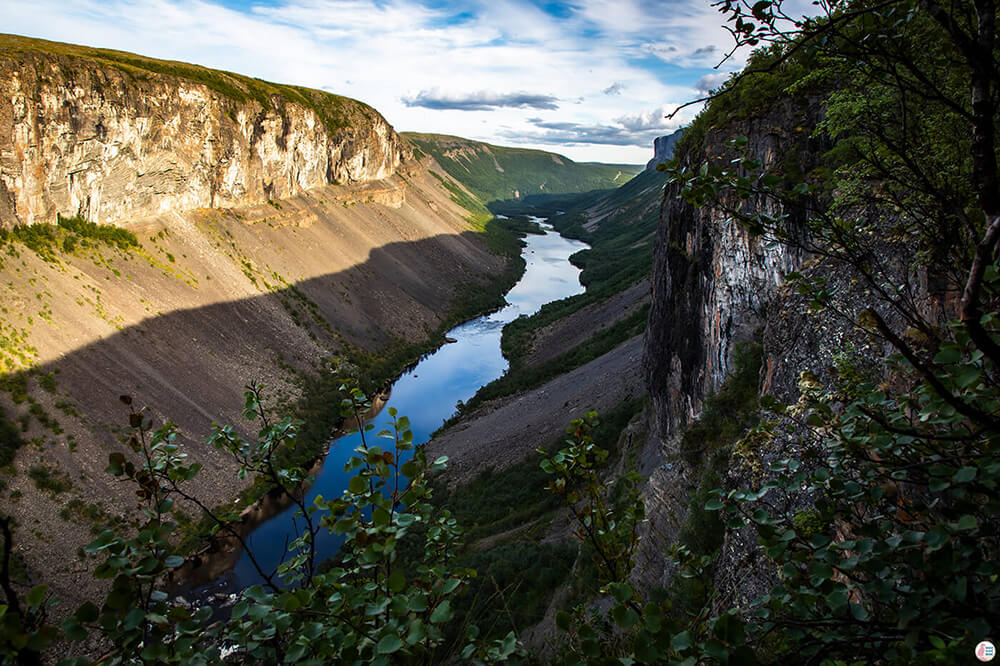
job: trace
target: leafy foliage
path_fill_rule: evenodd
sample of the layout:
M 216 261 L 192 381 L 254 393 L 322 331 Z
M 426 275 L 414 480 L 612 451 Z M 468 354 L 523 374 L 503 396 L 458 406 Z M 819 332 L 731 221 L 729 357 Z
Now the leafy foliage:
M 297 491 L 306 478 L 302 468 L 277 466 L 277 453 L 297 435 L 298 422 L 288 418 L 271 423 L 261 403 L 261 386 L 249 386 L 243 415 L 263 423 L 255 441 L 244 440 L 230 426 L 218 427 L 208 441 L 240 462 L 242 474 L 259 474 L 293 500 L 306 527 L 289 548 L 291 557 L 269 572 L 253 561 L 265 584 L 245 589 L 228 622 L 212 622 L 210 607 L 189 608 L 171 601 L 162 589 L 163 574 L 184 564 L 170 539 L 177 526 L 170 515 L 177 498 L 193 502 L 221 528 L 241 537 L 184 488 L 198 474 L 201 465 L 188 463 L 176 440 L 177 430 L 170 422 L 154 430 L 152 416 L 134 407 L 130 396 L 121 396 L 130 409 L 130 456 L 118 451 L 109 456 L 108 472 L 135 485 L 142 509 L 131 536 L 105 529 L 86 552 L 105 555 L 94 576 L 111 581 L 111 590 L 101 606 L 87 602 L 57 628 L 48 623 L 45 609 L 52 603 L 44 587 L 29 591 L 22 604 L 11 583 L 5 558 L 1 581 L 7 601 L 0 612 L 7 629 L 0 647 L 6 657 L 25 663 L 37 662 L 38 653 L 58 638 L 79 642 L 94 634 L 103 635 L 113 647 L 100 663 L 222 663 L 224 651 L 242 663 L 427 663 L 442 643 L 446 626 L 452 620 L 454 600 L 473 573 L 453 563 L 461 532 L 450 513 L 433 506 L 426 475 L 444 467 L 444 457 L 428 464 L 421 450 L 414 450 L 408 419 L 390 410 L 394 428 L 378 433 L 389 446 L 370 446 L 365 438 L 345 467 L 356 472 L 341 497 L 330 500 L 318 496 L 308 507 Z M 470 626 L 461 657 L 478 662 L 504 660 L 519 649 L 512 633 L 492 644 L 473 640 L 479 631 Z M 321 528 L 345 537 L 338 561 L 320 572 L 313 545 Z M 354 419 L 364 434 L 373 429 L 360 416 L 370 407 L 363 392 L 347 380 L 341 414 Z M 419 526 L 422 537 L 421 554 L 404 569 L 397 561 L 397 544 Z M 4 518 L 4 542 L 8 556 L 12 538 Z M 79 657 L 61 663 L 90 663 Z

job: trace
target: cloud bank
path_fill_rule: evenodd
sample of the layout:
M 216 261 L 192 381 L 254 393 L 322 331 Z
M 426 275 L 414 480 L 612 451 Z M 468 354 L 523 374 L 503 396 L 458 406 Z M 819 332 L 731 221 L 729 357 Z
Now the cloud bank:
M 646 162 L 655 133 L 670 131 L 671 125 L 653 117 L 659 110 L 700 97 L 729 41 L 718 13 L 704 0 L 583 0 L 544 2 L 521 0 L 133 0 L 32 0 L 0 0 L 5 32 L 136 52 L 154 57 L 192 62 L 266 79 L 319 88 L 359 99 L 377 108 L 397 129 L 457 134 L 493 142 L 513 142 L 545 149 L 566 146 L 570 158 L 587 160 Z M 740 66 L 740 54 L 725 64 L 728 72 Z
M 469 93 L 443 93 L 435 89 L 421 91 L 415 95 L 401 98 L 406 106 L 440 110 L 455 110 L 474 111 L 507 108 L 554 110 L 558 108 L 558 99 L 552 95 L 533 94 L 525 92 L 499 93 L 488 91 L 481 91 Z

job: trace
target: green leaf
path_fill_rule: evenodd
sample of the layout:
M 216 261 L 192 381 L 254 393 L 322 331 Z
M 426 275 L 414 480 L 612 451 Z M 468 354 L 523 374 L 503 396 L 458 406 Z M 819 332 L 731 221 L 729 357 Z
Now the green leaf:
M 80 606 L 74 616 L 81 623 L 93 622 L 97 620 L 99 616 L 99 609 L 93 602 L 86 602 Z
M 394 633 L 389 633 L 382 637 L 379 641 L 376 649 L 378 654 L 391 654 L 396 652 L 404 646 L 403 641 Z
M 164 561 L 164 565 L 168 568 L 175 568 L 180 566 L 184 564 L 184 558 L 178 555 L 171 555 L 166 557 Z
M 944 365 L 956 363 L 961 360 L 962 356 L 960 351 L 956 348 L 952 347 L 947 347 L 938 352 L 933 359 L 934 363 Z
M 402 571 L 398 568 L 393 571 L 388 580 L 388 584 L 390 591 L 397 593 L 402 591 L 405 587 L 406 581 L 405 577 Z
M 414 645 L 423 641 L 427 634 L 425 624 L 418 618 L 411 622 L 408 634 L 406 640 L 407 644 Z
M 436 607 L 431 615 L 430 620 L 433 623 L 438 624 L 446 622 L 451 619 L 453 612 L 450 606 L 450 602 L 448 600 L 444 600 Z
M 26 598 L 27 605 L 33 607 L 37 607 L 41 605 L 44 600 L 48 590 L 48 585 L 43 584 L 33 587 L 28 594 Z
M 569 631 L 572 621 L 572 617 L 570 613 L 564 610 L 558 610 L 555 615 L 555 621 L 557 628 L 563 631 Z
M 976 517 L 971 515 L 965 514 L 959 519 L 956 526 L 959 531 L 968 531 L 976 529 L 978 526 L 978 521 Z
M 608 590 L 619 603 L 623 603 L 630 599 L 633 595 L 633 590 L 628 584 L 622 583 L 612 583 L 608 585 Z
M 724 507 L 724 503 L 719 497 L 714 497 L 705 503 L 704 509 L 707 511 L 716 511 L 720 510 Z
M 616 605 L 611 611 L 612 618 L 619 627 L 626 628 L 632 628 L 639 620 L 639 615 L 632 609 L 622 605 Z
M 965 466 L 958 470 L 952 477 L 952 483 L 967 483 L 975 479 L 978 469 L 970 466 Z
M 369 486 L 368 480 L 364 477 L 359 475 L 351 478 L 348 487 L 350 492 L 354 494 L 363 494 L 368 490 Z

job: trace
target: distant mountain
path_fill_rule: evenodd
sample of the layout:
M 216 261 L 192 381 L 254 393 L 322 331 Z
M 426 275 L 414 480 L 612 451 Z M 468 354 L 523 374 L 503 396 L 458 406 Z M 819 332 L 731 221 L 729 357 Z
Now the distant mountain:
M 682 128 L 677 130 L 671 134 L 659 137 L 654 140 L 654 157 L 646 164 L 646 170 L 653 170 L 660 164 L 670 160 L 673 156 L 674 147 L 677 141 L 685 130 Z
M 530 195 L 572 193 L 615 188 L 625 183 L 642 170 L 642 165 L 579 163 L 561 155 L 538 150 L 503 147 L 447 135 L 408 133 L 401 133 L 418 151 L 431 155 L 448 174 L 459 181 L 484 202 L 520 199 Z

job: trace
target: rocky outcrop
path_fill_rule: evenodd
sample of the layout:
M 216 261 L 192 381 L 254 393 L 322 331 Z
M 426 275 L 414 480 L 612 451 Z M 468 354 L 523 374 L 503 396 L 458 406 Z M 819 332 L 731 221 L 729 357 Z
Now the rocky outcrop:
M 671 134 L 655 138 L 654 141 L 654 157 L 646 164 L 646 170 L 655 170 L 657 166 L 670 160 L 674 154 L 674 146 L 685 130 L 679 129 Z
M 175 211 L 252 204 L 288 197 L 317 186 L 366 182 L 390 177 L 407 155 L 400 139 L 378 112 L 362 103 L 313 90 L 276 85 L 198 67 L 145 59 L 127 54 L 83 48 L 8 36 L 0 37 L 0 226 L 53 221 L 58 214 L 126 226 L 136 218 Z
M 675 541 L 687 517 L 687 504 L 698 477 L 678 456 L 678 442 L 684 426 L 700 412 L 705 397 L 718 389 L 732 367 L 736 344 L 753 339 L 765 326 L 786 273 L 798 268 L 807 256 L 802 251 L 753 236 L 726 212 L 727 207 L 742 206 L 775 215 L 780 213 L 771 201 L 722 199 L 712 206 L 696 207 L 682 200 L 676 183 L 664 191 L 652 273 L 652 305 L 645 337 L 645 370 L 650 399 L 650 436 L 643 454 L 644 470 L 649 476 L 646 499 L 648 521 L 637 559 L 636 577 L 647 587 L 668 585 L 671 572 L 661 553 Z M 705 161 L 729 163 L 734 155 L 725 143 L 734 136 L 746 135 L 748 156 L 771 168 L 781 164 L 794 145 L 798 156 L 822 153 L 801 128 L 813 126 L 820 109 L 788 101 L 735 126 L 710 130 L 699 153 L 681 156 L 691 166 Z M 798 223 L 792 215 L 788 224 Z

